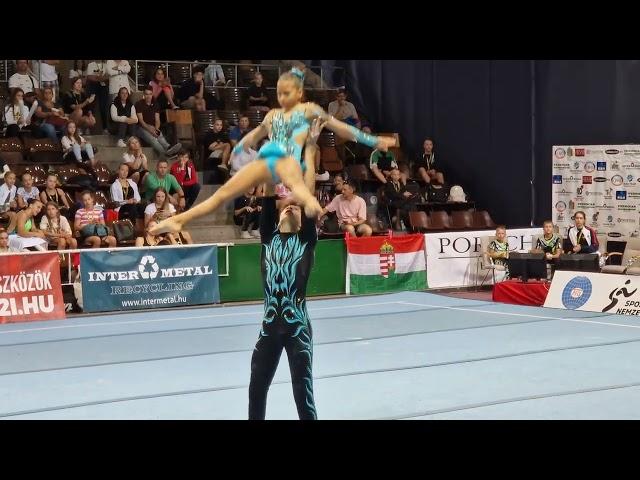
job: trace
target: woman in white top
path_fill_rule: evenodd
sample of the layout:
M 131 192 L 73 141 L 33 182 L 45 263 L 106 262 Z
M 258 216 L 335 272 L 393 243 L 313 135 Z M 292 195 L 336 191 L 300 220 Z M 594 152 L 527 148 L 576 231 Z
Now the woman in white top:
M 46 214 L 41 218 L 40 225 L 40 230 L 44 232 L 49 245 L 56 246 L 58 250 L 73 249 L 77 249 L 77 241 L 73 236 L 71 228 L 68 219 L 61 215 L 58 205 L 52 201 L 46 204 Z
M 126 60 L 107 60 L 106 65 L 106 72 L 109 77 L 109 95 L 112 100 L 117 96 L 121 88 L 125 87 L 130 90 L 128 75 L 131 70 L 130 63 Z
M 148 230 L 154 222 L 159 222 L 176 214 L 175 207 L 170 203 L 168 194 L 164 188 L 160 187 L 155 190 L 153 197 L 154 201 L 147 206 L 144 211 L 145 223 L 145 228 Z M 193 244 L 192 238 L 188 232 L 183 230 L 177 234 L 169 234 L 168 239 L 172 243 L 178 243 L 178 240 L 182 241 L 187 244 Z
M 123 161 L 129 165 L 129 177 L 139 185 L 144 185 L 144 179 L 148 171 L 148 161 L 146 156 L 143 152 L 140 141 L 136 136 L 131 136 L 127 142 L 127 152 L 123 153 Z
M 77 131 L 75 122 L 71 121 L 67 124 L 65 134 L 61 141 L 64 158 L 68 160 L 72 159 L 86 167 L 88 172 L 93 173 L 97 162 L 94 155 L 94 151 L 92 145 L 85 140 Z M 88 163 L 84 161 L 88 159 Z
M 129 174 L 129 166 L 125 162 L 119 165 L 118 173 L 118 177 L 111 186 L 110 190 L 111 194 L 111 200 L 117 203 L 118 207 L 114 209 L 119 215 L 120 220 L 127 218 L 134 220 L 142 215 L 138 215 L 138 206 L 141 202 L 141 198 L 136 184 L 132 179 L 128 178 Z
M 10 96 L 9 100 L 4 108 L 4 114 L 7 127 L 5 137 L 17 137 L 22 130 L 26 128 L 28 129 L 31 122 L 32 111 L 24 104 L 24 91 L 20 88 L 14 88 Z M 37 108 L 37 101 L 34 102 L 33 112 Z

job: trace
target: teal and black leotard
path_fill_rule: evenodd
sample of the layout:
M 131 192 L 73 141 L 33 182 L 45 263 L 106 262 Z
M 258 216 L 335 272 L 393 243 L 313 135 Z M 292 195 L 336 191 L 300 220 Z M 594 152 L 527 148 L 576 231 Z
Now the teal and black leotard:
M 315 220 L 302 216 L 302 229 L 297 233 L 280 233 L 277 229 L 278 216 L 275 197 L 264 198 L 260 222 L 260 229 L 262 246 L 261 259 L 265 299 L 262 326 L 251 360 L 251 377 L 249 389 L 249 419 L 265 419 L 267 393 L 274 376 L 283 348 L 287 353 L 292 379 L 294 397 L 300 419 L 316 419 L 312 377 L 312 330 L 306 307 L 306 289 L 314 258 L 314 252 L 317 241 Z

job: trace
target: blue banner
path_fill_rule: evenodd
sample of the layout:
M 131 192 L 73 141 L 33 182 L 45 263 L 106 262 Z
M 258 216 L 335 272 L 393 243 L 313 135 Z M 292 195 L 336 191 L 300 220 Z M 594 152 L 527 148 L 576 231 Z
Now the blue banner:
M 217 260 L 217 246 L 200 246 L 196 247 L 156 247 L 148 249 L 138 249 L 109 251 L 96 249 L 82 252 L 80 258 L 80 266 L 82 286 L 83 310 L 87 312 L 116 311 L 135 309 L 148 309 L 216 303 L 220 302 Z

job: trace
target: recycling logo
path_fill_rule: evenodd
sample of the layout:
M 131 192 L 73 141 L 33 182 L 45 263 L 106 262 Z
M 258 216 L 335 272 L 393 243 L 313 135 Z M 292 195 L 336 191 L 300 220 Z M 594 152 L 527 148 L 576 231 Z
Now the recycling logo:
M 159 268 L 154 257 L 150 255 L 145 255 L 141 260 L 138 268 L 141 278 L 146 279 L 155 279 L 158 274 Z

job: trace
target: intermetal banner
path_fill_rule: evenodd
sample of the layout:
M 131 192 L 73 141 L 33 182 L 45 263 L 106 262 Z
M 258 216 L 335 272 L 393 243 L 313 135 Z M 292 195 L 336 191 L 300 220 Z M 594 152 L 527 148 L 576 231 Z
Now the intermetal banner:
M 81 253 L 80 263 L 83 303 L 83 310 L 87 312 L 114 311 L 219 303 L 219 290 L 217 256 L 217 246 L 200 246 L 179 248 L 175 247 L 105 251 L 106 250 L 88 250 Z
M 567 228 L 573 224 L 575 211 L 584 211 L 586 215 L 586 224 L 597 231 L 600 243 L 604 243 L 606 239 L 623 240 L 640 235 L 640 222 L 638 205 L 640 198 L 640 145 L 587 145 L 553 146 L 552 197 L 552 219 L 560 228 L 560 235 L 566 238 Z

